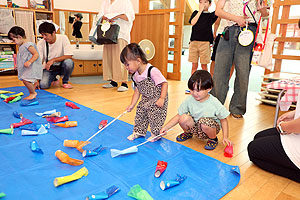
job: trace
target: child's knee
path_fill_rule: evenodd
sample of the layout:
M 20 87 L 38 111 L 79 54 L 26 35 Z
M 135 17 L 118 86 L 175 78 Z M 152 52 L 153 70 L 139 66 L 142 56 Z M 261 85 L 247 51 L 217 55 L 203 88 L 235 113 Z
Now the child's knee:
M 211 127 L 207 125 L 203 124 L 199 125 L 201 126 L 201 130 L 209 136 L 211 136 L 216 135 L 216 128 L 215 127 Z
M 186 114 L 182 114 L 184 115 L 180 115 L 179 119 L 179 123 L 182 127 L 182 125 L 186 125 L 190 120 L 191 116 L 190 116 Z

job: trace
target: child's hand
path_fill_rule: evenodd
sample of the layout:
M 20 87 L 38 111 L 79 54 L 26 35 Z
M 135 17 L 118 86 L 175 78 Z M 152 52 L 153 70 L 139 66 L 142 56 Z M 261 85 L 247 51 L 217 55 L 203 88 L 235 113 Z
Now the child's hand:
M 159 98 L 156 102 L 155 104 L 159 107 L 163 107 L 164 103 L 164 99 L 163 98 Z
M 160 135 L 162 135 L 162 136 L 167 134 L 168 129 L 164 127 L 160 130 Z
M 232 142 L 227 138 L 223 138 L 223 143 L 226 147 L 226 145 L 231 146 L 232 144 Z
M 204 7 L 204 0 L 200 0 L 199 3 L 199 11 L 203 11 Z
M 131 112 L 134 107 L 133 105 L 129 105 L 126 109 L 127 112 Z
M 28 68 L 32 63 L 29 61 L 27 61 L 24 63 L 24 67 L 27 67 Z

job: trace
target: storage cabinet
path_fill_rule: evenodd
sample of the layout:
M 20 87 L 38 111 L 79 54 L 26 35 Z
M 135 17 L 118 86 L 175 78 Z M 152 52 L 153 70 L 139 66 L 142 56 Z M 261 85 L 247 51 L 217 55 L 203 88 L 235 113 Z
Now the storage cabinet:
M 72 75 L 73 76 L 98 75 L 102 75 L 103 71 L 102 64 L 102 60 L 77 60 L 73 59 L 74 63 L 74 69 Z

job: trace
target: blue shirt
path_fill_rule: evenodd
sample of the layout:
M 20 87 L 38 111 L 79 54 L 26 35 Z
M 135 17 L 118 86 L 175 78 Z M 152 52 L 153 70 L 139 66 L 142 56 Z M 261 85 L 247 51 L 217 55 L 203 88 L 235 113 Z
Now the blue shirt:
M 188 96 L 183 102 L 178 109 L 178 114 L 180 115 L 185 114 L 189 114 L 194 120 L 196 123 L 200 118 L 204 117 L 208 117 L 213 119 L 219 123 L 221 126 L 220 119 L 224 119 L 229 116 L 230 112 L 222 105 L 218 99 L 213 96 L 209 94 L 209 98 L 206 101 L 202 102 L 195 100 L 192 96 L 192 95 Z

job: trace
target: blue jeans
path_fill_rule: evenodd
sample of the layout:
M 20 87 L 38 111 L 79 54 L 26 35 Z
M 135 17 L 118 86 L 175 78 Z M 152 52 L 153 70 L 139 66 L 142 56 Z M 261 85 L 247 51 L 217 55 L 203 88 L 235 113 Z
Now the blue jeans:
M 52 82 L 56 80 L 56 76 L 58 75 L 62 75 L 63 77 L 62 82 L 64 83 L 62 84 L 67 84 L 72 73 L 74 68 L 74 62 L 71 60 L 73 59 L 67 59 L 61 62 L 61 70 L 59 71 L 51 71 L 44 69 L 43 72 L 42 80 L 40 82 L 40 88 L 42 89 L 46 89 L 50 87 Z
M 234 84 L 234 93 L 231 99 L 229 107 L 229 111 L 234 114 L 245 114 L 246 110 L 247 95 L 249 78 L 251 66 L 250 66 L 252 55 L 253 42 L 248 46 L 245 47 L 240 45 L 238 41 L 238 36 L 240 32 L 240 26 L 231 26 L 229 29 L 229 41 L 224 40 L 224 37 L 221 38 L 219 43 L 217 49 L 215 64 L 215 69 L 213 79 L 215 87 L 213 88 L 211 93 L 224 105 L 229 87 L 230 70 L 233 63 L 235 64 L 236 76 Z M 256 30 L 256 26 L 249 25 L 249 29 L 255 34 Z

